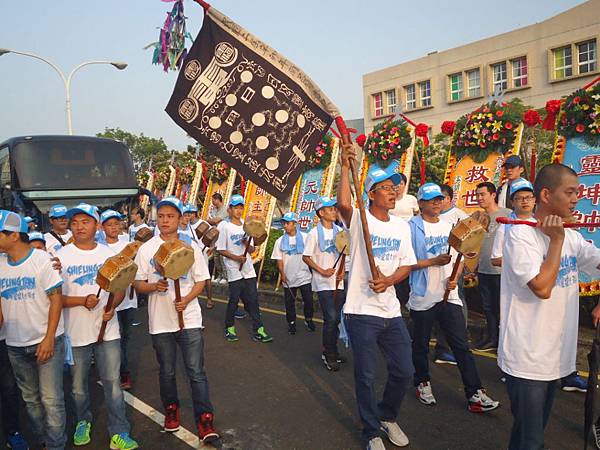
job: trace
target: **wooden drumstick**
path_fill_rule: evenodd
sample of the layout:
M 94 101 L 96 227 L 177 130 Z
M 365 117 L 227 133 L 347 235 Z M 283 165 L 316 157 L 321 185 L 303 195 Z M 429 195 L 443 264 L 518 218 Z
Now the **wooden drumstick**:
M 248 235 L 248 239 L 245 250 L 243 254 L 244 260 L 240 265 L 239 270 L 241 271 L 246 261 L 246 257 L 248 253 L 250 245 L 251 245 L 252 237 Z
M 462 257 L 462 253 L 458 253 L 456 260 L 454 264 L 452 272 L 450 277 L 449 280 L 455 280 L 457 276 L 461 261 Z M 443 301 L 445 303 L 447 303 L 451 290 L 447 288 L 446 289 L 444 294 Z
M 102 343 L 105 333 L 108 321 L 103 321 L 100 329 L 97 341 L 97 343 Z M 109 297 L 108 298 L 106 306 L 105 304 L 104 312 L 108 312 L 113 306 L 114 299 L 114 295 L 113 293 L 109 293 Z M 98 292 L 98 296 L 100 294 L 101 288 Z
M 520 225 L 527 225 L 531 227 L 538 227 L 540 222 L 534 222 L 522 220 L 511 219 L 507 217 L 496 217 L 496 222 L 501 224 Z M 563 228 L 600 228 L 600 221 L 595 222 L 585 223 L 571 222 L 563 223 Z
M 174 280 L 176 303 L 179 303 L 181 300 L 180 279 L 176 279 Z M 183 311 L 178 311 L 178 319 L 180 331 L 184 329 L 184 322 Z
M 338 263 L 344 254 L 345 254 L 346 246 L 344 246 L 342 250 L 338 256 L 332 268 L 334 268 L 335 269 Z

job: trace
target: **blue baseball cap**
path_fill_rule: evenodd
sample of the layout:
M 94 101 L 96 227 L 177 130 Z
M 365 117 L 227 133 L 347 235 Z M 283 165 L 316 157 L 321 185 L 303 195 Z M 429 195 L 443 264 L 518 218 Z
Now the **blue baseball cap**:
M 244 197 L 238 194 L 232 196 L 229 202 L 229 206 L 233 206 L 242 205 L 244 204 Z
M 72 217 L 78 214 L 85 214 L 99 222 L 100 220 L 97 207 L 85 203 L 81 203 L 76 206 L 72 208 L 67 211 L 66 215 L 68 219 L 72 219 Z
M 35 220 L 35 219 L 29 216 L 25 216 L 24 219 L 28 224 L 36 221 Z
M 184 213 L 197 213 L 198 211 L 198 209 L 196 205 L 190 204 L 189 203 L 184 205 Z
M 523 178 L 519 178 L 511 183 L 510 186 L 510 197 L 511 199 L 516 192 L 523 190 L 527 190 L 533 192 L 534 192 L 534 189 L 532 183 L 527 180 Z
M 52 218 L 57 218 L 66 217 L 67 215 L 67 207 L 61 204 L 57 204 L 52 206 L 49 212 L 49 217 Z
M 124 219 L 123 218 L 123 215 L 122 215 L 116 211 L 112 210 L 113 209 L 108 209 L 103 212 L 100 216 L 100 221 L 102 224 L 108 220 L 112 218 L 116 218 L 120 220 Z
M 502 166 L 505 167 L 505 166 L 516 167 L 524 167 L 522 159 L 518 156 L 516 155 L 512 155 L 507 158 L 506 159 Z
M 290 211 L 290 212 L 285 213 L 282 217 L 281 220 L 287 222 L 296 222 L 298 221 L 298 217 L 296 213 Z
M 29 240 L 30 242 L 35 241 L 41 241 L 45 243 L 46 241 L 43 234 L 40 232 L 30 232 L 29 234 L 28 232 Z
M 443 199 L 444 196 L 439 185 L 435 183 L 426 183 L 420 187 L 417 193 L 417 199 L 420 200 L 430 201 L 431 200 L 439 197 Z
M 0 210 L 0 231 L 5 231 L 21 233 L 28 233 L 28 225 L 24 218 L 18 214 L 11 211 L 4 210 Z
M 395 167 L 390 167 L 386 169 L 376 168 L 370 170 L 366 178 L 365 183 L 365 187 L 364 191 L 367 192 L 371 191 L 371 190 L 375 184 L 382 182 L 390 178 L 394 185 L 399 185 L 402 179 L 400 174 L 395 171 Z
M 163 206 L 170 206 L 178 210 L 180 214 L 183 214 L 184 210 L 183 203 L 177 197 L 171 196 L 169 197 L 163 198 L 156 206 L 157 210 L 161 208 Z
M 321 208 L 335 206 L 337 205 L 337 200 L 338 199 L 325 196 L 322 196 L 317 199 L 315 203 L 315 210 L 317 211 L 321 209 Z

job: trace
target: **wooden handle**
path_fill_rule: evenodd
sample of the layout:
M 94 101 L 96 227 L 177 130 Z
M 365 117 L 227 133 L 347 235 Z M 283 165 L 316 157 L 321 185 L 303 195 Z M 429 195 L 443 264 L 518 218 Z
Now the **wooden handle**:
M 501 224 L 522 225 L 527 225 L 531 227 L 537 227 L 539 224 L 539 222 L 533 222 L 524 220 L 510 219 L 507 217 L 496 217 L 496 222 Z M 573 222 L 563 223 L 563 228 L 600 228 L 600 221 L 595 222 L 585 223 Z
M 103 321 L 100 329 L 97 341 L 97 343 L 102 343 L 105 333 L 108 321 Z M 105 304 L 104 312 L 108 312 L 113 307 L 114 299 L 114 295 L 113 293 L 109 293 L 109 297 L 108 298 L 106 306 Z M 98 294 L 99 295 L 100 291 Z
M 335 269 L 338 263 L 342 257 L 342 255 L 345 255 L 346 246 L 344 246 L 342 250 L 338 256 L 332 268 L 334 268 Z
M 176 302 L 180 302 L 181 300 L 181 296 L 180 283 L 179 279 L 175 279 L 177 280 L 174 280 Z M 178 311 L 178 319 L 180 331 L 184 329 L 184 324 L 183 311 Z
M 450 277 L 449 280 L 454 280 L 456 279 L 460 264 L 463 255 L 460 253 L 458 253 L 456 260 L 454 264 L 452 272 Z M 444 304 L 448 301 L 449 295 L 451 291 L 450 289 L 446 288 L 443 299 Z
M 132 284 L 130 287 L 129 299 L 133 299 L 134 295 L 134 288 Z
M 250 245 L 251 245 L 252 237 L 248 237 L 248 239 L 245 250 L 243 256 L 245 259 L 241 264 L 240 262 L 239 270 L 241 271 L 246 261 L 246 256 L 247 256 Z

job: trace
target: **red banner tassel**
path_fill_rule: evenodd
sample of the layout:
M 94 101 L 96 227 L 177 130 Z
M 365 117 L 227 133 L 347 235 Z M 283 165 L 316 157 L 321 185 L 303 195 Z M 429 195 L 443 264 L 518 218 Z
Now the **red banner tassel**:
M 537 151 L 535 147 L 532 150 L 530 165 L 530 179 L 531 183 L 535 182 L 536 171 L 537 155 Z
M 546 104 L 545 108 L 547 113 L 546 117 L 543 122 L 542 127 L 544 130 L 548 130 L 550 131 L 555 129 L 555 126 L 558 112 L 560 111 L 561 101 L 559 100 L 549 100 Z
M 426 161 L 424 155 L 424 151 L 421 157 L 420 178 L 420 182 L 421 186 L 425 184 L 426 174 Z

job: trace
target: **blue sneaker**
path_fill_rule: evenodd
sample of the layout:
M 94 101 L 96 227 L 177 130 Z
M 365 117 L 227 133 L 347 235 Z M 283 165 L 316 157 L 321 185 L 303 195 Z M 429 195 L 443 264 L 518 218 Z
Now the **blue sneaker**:
M 243 311 L 239 309 L 237 309 L 234 315 L 235 319 L 244 319 L 246 316 L 246 312 Z
M 576 371 L 574 373 L 565 377 L 561 379 L 562 390 L 566 392 L 580 392 L 584 393 L 587 392 L 588 384 L 587 380 L 583 379 Z
M 17 432 L 9 435 L 6 442 L 7 447 L 14 450 L 29 450 L 28 444 L 21 434 Z
M 434 360 L 435 363 L 440 364 L 444 364 L 457 365 L 457 362 L 455 358 L 452 353 L 446 352 L 442 352 L 438 354 L 437 354 Z

